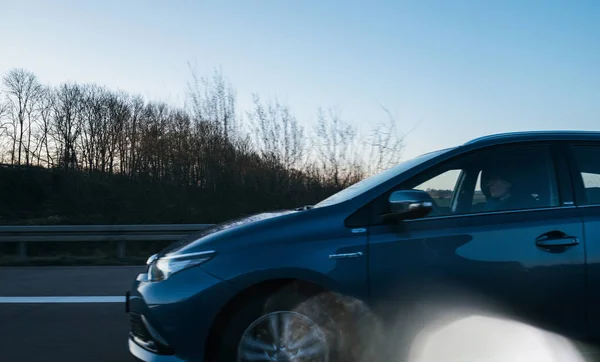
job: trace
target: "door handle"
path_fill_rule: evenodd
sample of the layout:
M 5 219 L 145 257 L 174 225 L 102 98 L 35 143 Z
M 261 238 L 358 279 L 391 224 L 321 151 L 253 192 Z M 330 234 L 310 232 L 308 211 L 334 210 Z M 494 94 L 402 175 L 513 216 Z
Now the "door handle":
M 547 247 L 552 246 L 571 246 L 579 244 L 579 239 L 575 237 L 563 237 L 565 238 L 549 239 L 541 240 L 537 240 L 536 243 L 539 246 Z
M 570 236 L 562 232 L 558 231 L 553 231 L 542 235 L 536 239 L 536 245 L 543 247 L 564 247 L 571 246 L 579 244 L 579 238 Z
M 354 253 L 335 254 L 332 254 L 328 256 L 330 257 L 328 258 L 333 259 L 354 258 L 362 256 L 364 254 L 361 252 L 356 252 Z

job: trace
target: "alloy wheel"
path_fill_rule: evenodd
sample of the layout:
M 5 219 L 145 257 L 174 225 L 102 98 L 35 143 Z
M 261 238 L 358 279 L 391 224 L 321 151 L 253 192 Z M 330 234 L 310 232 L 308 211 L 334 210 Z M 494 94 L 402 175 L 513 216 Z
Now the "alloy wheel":
M 328 362 L 329 356 L 329 349 L 324 331 L 313 320 L 302 314 L 291 311 L 279 311 L 266 314 L 255 321 L 246 329 L 239 343 L 237 362 L 267 361 L 278 362 Z

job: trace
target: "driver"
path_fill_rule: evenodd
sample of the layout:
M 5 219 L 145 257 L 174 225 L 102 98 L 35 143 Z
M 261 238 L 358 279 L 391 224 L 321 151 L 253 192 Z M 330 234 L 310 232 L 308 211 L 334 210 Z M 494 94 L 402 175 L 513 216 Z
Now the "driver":
M 516 201 L 512 193 L 513 181 L 507 172 L 499 172 L 495 171 L 488 172 L 482 186 L 486 189 L 486 193 L 487 198 L 485 206 L 486 211 L 508 210 L 514 207 Z

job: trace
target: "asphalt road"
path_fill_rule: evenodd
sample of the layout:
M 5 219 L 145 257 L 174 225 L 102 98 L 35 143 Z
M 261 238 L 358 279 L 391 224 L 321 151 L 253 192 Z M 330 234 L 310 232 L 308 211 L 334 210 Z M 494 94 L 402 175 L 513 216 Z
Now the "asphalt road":
M 128 319 L 124 311 L 124 303 L 119 302 L 105 303 L 47 303 L 0 303 L 0 361 L 13 362 L 82 362 L 119 362 L 132 361 L 127 348 Z M 39 267 L 17 268 L 0 268 L 0 297 L 107 296 L 124 296 L 132 281 L 144 267 Z
M 128 318 L 124 310 L 124 294 L 137 274 L 142 271 L 144 267 L 37 267 L 19 268 L 5 267 L 0 269 L 0 362 L 120 362 L 133 361 L 127 349 Z M 76 297 L 78 296 L 97 296 L 116 297 L 114 302 L 102 303 L 52 303 L 52 298 L 41 301 L 38 299 L 30 300 L 26 297 Z M 598 352 L 585 348 L 589 358 L 587 362 L 600 361 Z M 21 301 L 6 303 L 9 297 L 24 297 Z

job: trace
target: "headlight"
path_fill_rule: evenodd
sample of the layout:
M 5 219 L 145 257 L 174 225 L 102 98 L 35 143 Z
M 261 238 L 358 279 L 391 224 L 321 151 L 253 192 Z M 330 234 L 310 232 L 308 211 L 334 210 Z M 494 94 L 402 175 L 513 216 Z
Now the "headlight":
M 199 265 L 207 261 L 213 257 L 216 251 L 204 251 L 206 252 L 201 252 L 170 256 L 161 257 L 159 258 L 154 255 L 149 258 L 147 262 L 148 266 L 148 281 L 159 281 L 168 279 L 172 275 L 187 268 Z

